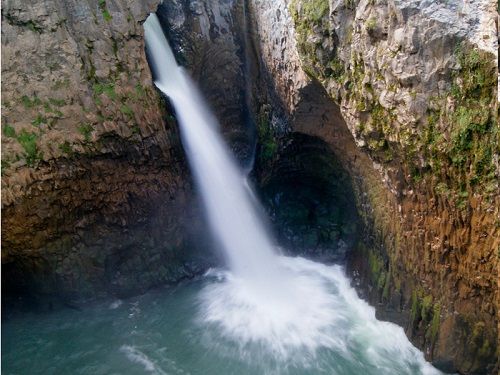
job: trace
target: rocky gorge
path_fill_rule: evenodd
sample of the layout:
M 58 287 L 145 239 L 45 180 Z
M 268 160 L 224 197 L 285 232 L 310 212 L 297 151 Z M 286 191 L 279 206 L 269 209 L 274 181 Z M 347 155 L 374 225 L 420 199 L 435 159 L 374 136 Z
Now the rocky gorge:
M 2 1 L 2 286 L 4 307 L 33 299 L 41 310 L 61 305 L 77 306 L 85 300 L 139 294 L 155 286 L 194 276 L 218 261 L 203 220 L 181 148 L 174 112 L 153 86 L 141 24 L 150 12 L 156 11 L 178 58 L 199 84 L 221 123 L 222 131 L 246 168 L 251 172 L 281 242 L 294 253 L 302 251 L 314 258 L 345 261 L 360 292 L 376 307 L 380 318 L 398 322 L 427 358 L 442 370 L 471 374 L 492 374 L 498 371 L 498 253 L 500 249 L 499 138 L 497 90 L 497 42 L 495 34 L 495 3 L 454 1 L 444 2 L 402 1 L 248 0 L 164 1 L 88 0 L 83 2 L 40 0 L 27 9 L 20 1 Z

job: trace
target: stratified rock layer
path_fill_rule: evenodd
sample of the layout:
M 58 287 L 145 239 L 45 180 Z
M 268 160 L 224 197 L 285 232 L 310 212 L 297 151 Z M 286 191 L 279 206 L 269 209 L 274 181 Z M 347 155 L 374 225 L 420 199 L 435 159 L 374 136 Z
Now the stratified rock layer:
M 223 131 L 242 161 L 250 159 L 253 152 L 252 117 L 249 108 L 251 100 L 247 95 L 246 34 L 244 3 L 237 1 L 171 1 L 159 6 L 159 1 L 73 1 L 39 0 L 27 7 L 19 1 L 5 1 L 2 8 L 3 105 L 2 118 L 2 217 L 4 286 L 5 296 L 23 294 L 42 300 L 61 299 L 63 303 L 101 296 L 135 294 L 153 286 L 191 276 L 210 262 L 209 244 L 197 200 L 193 198 L 191 183 L 174 118 L 154 88 L 146 57 L 142 24 L 150 12 L 157 11 L 178 58 L 198 83 L 221 121 Z

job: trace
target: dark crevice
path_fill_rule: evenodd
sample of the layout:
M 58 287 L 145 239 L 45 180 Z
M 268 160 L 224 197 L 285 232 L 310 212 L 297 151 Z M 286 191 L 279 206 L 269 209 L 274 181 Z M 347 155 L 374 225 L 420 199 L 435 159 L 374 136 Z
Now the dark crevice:
M 271 165 L 260 173 L 259 178 L 262 200 L 268 211 L 279 241 L 286 251 L 326 261 L 343 261 L 348 250 L 355 246 L 359 226 L 354 197 L 349 175 L 326 143 L 318 138 L 299 133 L 292 133 L 283 139 L 279 155 Z

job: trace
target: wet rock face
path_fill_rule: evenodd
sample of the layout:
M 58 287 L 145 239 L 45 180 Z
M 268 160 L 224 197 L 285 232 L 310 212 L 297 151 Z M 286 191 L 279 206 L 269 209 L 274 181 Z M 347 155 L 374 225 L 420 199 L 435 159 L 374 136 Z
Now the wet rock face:
M 2 7 L 2 88 L 2 147 L 2 217 L 4 280 L 4 297 L 15 290 L 23 295 L 75 301 L 112 294 L 119 295 L 138 293 L 152 286 L 190 276 L 211 262 L 210 255 L 198 256 L 196 244 L 206 243 L 206 233 L 190 181 L 174 118 L 153 86 L 145 52 L 142 23 L 150 12 L 157 10 L 158 0 L 140 2 L 89 0 L 83 2 L 40 0 L 27 7 L 19 1 L 5 1 Z M 189 70 L 216 112 L 226 136 L 242 161 L 247 161 L 253 151 L 252 117 L 249 113 L 251 102 L 246 93 L 247 49 L 244 3 L 239 1 L 173 1 L 163 4 L 157 11 L 180 61 Z
M 124 297 L 143 292 L 154 286 L 175 282 L 182 278 L 191 277 L 205 268 L 211 261 L 207 249 L 201 250 L 196 244 L 206 241 L 206 234 L 196 203 L 192 199 L 189 183 L 178 176 L 175 165 L 165 163 L 156 145 L 150 144 L 148 156 L 135 149 L 121 150 L 127 157 L 99 158 L 79 158 L 78 162 L 59 160 L 38 170 L 45 178 L 33 181 L 26 193 L 27 198 L 4 208 L 2 242 L 3 297 L 8 309 L 20 297 L 22 303 L 36 302 L 37 308 L 46 308 L 51 305 L 72 304 L 107 296 Z M 116 149 L 121 148 L 121 140 L 114 139 Z
M 426 354 L 427 358 L 443 368 L 468 373 L 494 373 L 497 365 L 498 259 L 496 252 L 500 243 L 498 185 L 498 120 L 496 116 L 496 45 L 491 33 L 495 15 L 494 4 L 479 3 L 474 11 L 461 2 L 436 3 L 429 6 L 414 1 L 384 2 L 344 2 L 316 0 L 282 1 L 253 0 L 250 5 L 256 21 L 263 68 L 275 86 L 276 103 L 286 109 L 291 130 L 320 137 L 327 142 L 351 176 L 359 214 L 364 226 L 364 236 L 351 260 L 353 272 L 360 277 L 370 299 L 378 306 L 378 313 L 405 326 L 409 336 Z
M 250 88 L 252 77 L 249 76 L 249 52 L 250 47 L 247 37 L 245 2 L 234 0 L 223 1 L 215 0 L 191 1 L 177 0 L 162 3 L 159 7 L 157 13 L 179 63 L 187 68 L 192 77 L 197 83 L 220 123 L 223 134 L 242 163 L 247 164 L 252 155 L 254 143 L 254 128 L 251 105 Z
M 259 183 L 263 202 L 274 225 L 277 237 L 284 250 L 296 254 L 301 254 L 324 261 L 345 261 L 347 250 L 351 250 L 357 239 L 357 216 L 350 178 L 325 142 L 317 138 L 298 133 L 292 133 L 281 140 L 279 156 L 259 172 Z
M 141 292 L 153 286 L 191 276 L 210 262 L 208 255 L 198 259 L 194 243 L 205 232 L 192 189 L 175 122 L 163 105 L 160 97 L 154 88 L 145 55 L 142 23 L 150 12 L 156 9 L 158 1 L 65 1 L 39 0 L 27 5 L 19 1 L 3 1 L 2 9 L 2 271 L 3 298 L 22 296 L 26 299 L 34 298 L 42 305 L 73 302 L 109 295 L 122 296 Z
M 27 7 L 19 1 L 4 1 L 2 8 L 2 208 L 2 259 L 4 270 L 4 296 L 18 294 L 43 300 L 77 301 L 108 295 L 124 295 L 142 292 L 152 286 L 190 276 L 211 262 L 207 247 L 203 256 L 199 256 L 196 245 L 207 242 L 205 229 L 189 177 L 174 118 L 153 86 L 145 52 L 142 23 L 150 12 L 157 10 L 159 1 L 67 1 L 39 0 Z M 248 159 L 253 146 L 245 76 L 246 64 L 245 10 L 243 2 L 227 1 L 174 2 L 161 5 L 159 14 L 180 60 L 191 72 L 215 110 L 227 137 L 242 160 Z

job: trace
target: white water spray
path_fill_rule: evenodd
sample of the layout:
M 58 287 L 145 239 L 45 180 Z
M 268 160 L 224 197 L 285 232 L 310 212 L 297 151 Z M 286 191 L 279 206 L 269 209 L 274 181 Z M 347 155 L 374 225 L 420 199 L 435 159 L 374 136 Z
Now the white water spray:
M 373 309 L 359 299 L 339 267 L 329 267 L 299 258 L 294 259 L 276 255 L 272 241 L 261 223 L 251 192 L 228 149 L 217 132 L 218 125 L 185 71 L 177 64 L 164 35 L 156 15 L 152 14 L 144 23 L 146 40 L 156 78 L 156 86 L 169 97 L 175 108 L 180 127 L 183 144 L 205 207 L 210 226 L 220 243 L 227 258 L 230 272 L 215 273 L 219 278 L 204 289 L 200 298 L 201 307 L 200 318 L 202 326 L 212 327 L 216 332 L 208 340 L 208 347 L 215 347 L 217 339 L 223 338 L 231 343 L 227 350 L 239 348 L 239 355 L 244 359 L 248 352 L 254 358 L 256 346 L 263 353 L 270 354 L 275 361 L 283 360 L 307 367 L 316 357 L 318 350 L 330 350 L 344 360 L 358 363 L 360 350 L 368 366 L 382 369 L 384 374 L 414 373 L 400 370 L 415 368 L 420 373 L 437 373 L 423 358 L 422 354 L 408 342 L 402 329 L 392 324 L 376 321 Z
M 218 125 L 216 120 L 207 108 L 192 82 L 183 69 L 178 66 L 165 38 L 156 16 L 152 14 L 145 23 L 146 41 L 152 56 L 157 79 L 155 85 L 171 99 L 181 126 L 181 134 L 184 147 L 205 207 L 212 230 L 222 245 L 231 270 L 240 276 L 255 279 L 256 275 L 261 274 L 267 278 L 275 274 L 274 263 L 273 245 L 258 217 L 257 212 L 249 196 L 249 191 L 246 187 L 243 174 L 239 171 L 229 151 L 217 132 Z

